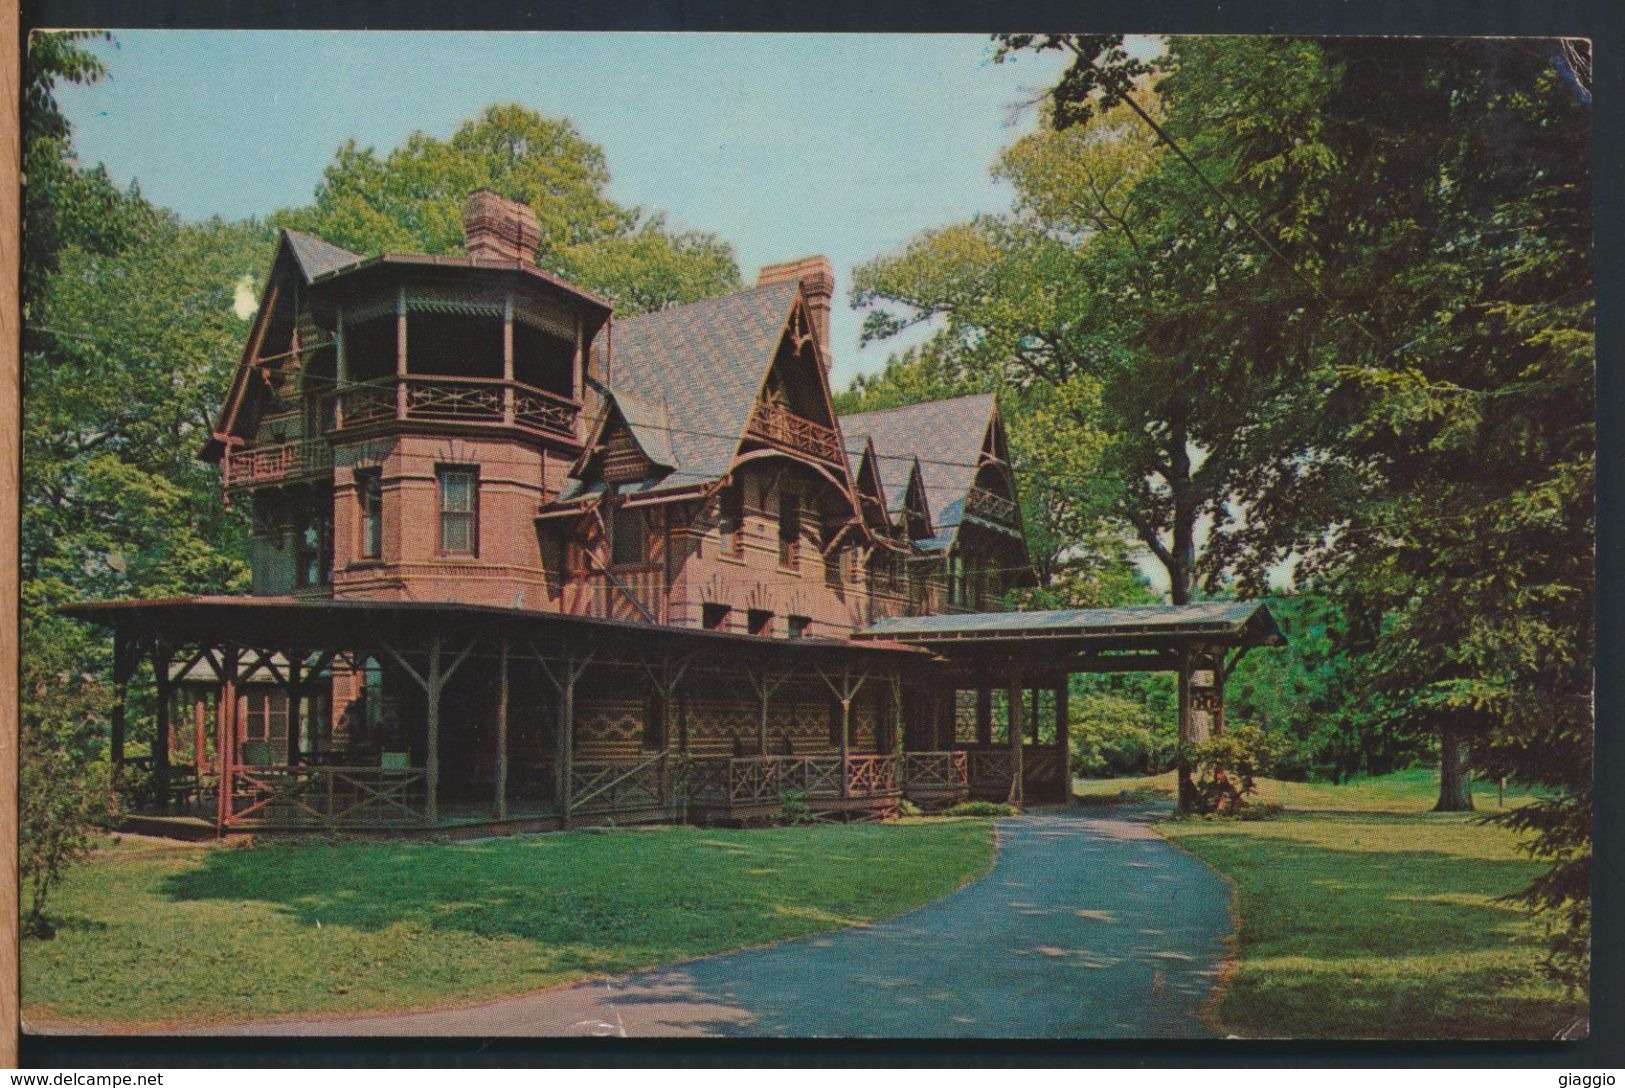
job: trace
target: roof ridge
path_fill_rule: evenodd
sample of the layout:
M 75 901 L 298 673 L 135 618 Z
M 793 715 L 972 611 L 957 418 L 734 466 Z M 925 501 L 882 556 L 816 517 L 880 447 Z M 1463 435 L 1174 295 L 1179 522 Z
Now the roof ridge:
M 779 281 L 771 283 L 758 285 L 721 295 L 708 296 L 685 303 L 617 318 L 615 323 L 624 329 L 627 325 L 677 314 L 685 310 L 701 306 L 719 304 L 749 295 L 798 287 L 797 281 Z
M 985 398 L 996 399 L 996 394 L 989 392 L 979 392 L 910 403 L 865 411 L 840 414 L 841 419 L 855 419 L 862 416 L 876 416 L 880 415 Z

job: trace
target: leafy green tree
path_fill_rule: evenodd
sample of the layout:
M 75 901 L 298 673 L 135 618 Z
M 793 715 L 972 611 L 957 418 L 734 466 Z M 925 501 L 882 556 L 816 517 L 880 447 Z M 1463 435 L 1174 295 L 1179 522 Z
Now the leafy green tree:
M 1417 730 L 1441 737 L 1441 809 L 1470 807 L 1467 766 L 1548 787 L 1550 795 L 1505 817 L 1554 868 L 1528 891 L 1529 902 L 1563 919 L 1553 965 L 1572 980 L 1582 975 L 1588 938 L 1593 567 L 1593 289 L 1590 264 L 1589 95 L 1571 81 L 1563 50 L 1521 40 L 1176 39 L 1159 92 L 1167 112 L 1166 133 L 1190 179 L 1201 173 L 1208 220 L 1230 226 L 1228 236 L 1185 235 L 1192 264 L 1221 255 L 1253 272 L 1220 284 L 1198 329 L 1160 323 L 1165 347 L 1241 345 L 1235 356 L 1290 377 L 1309 393 L 1279 425 L 1291 458 L 1233 483 L 1249 526 L 1231 538 L 1236 564 L 1256 570 L 1285 547 L 1308 556 L 1307 570 L 1335 576 L 1344 611 L 1365 650 L 1371 698 Z M 1124 58 L 1108 39 L 1023 39 L 1008 46 L 1070 49 L 1076 63 L 1056 89 L 1055 116 L 1067 122 L 1112 106 L 1126 90 Z
M 277 212 L 272 223 L 300 230 L 361 253 L 393 252 L 460 253 L 463 247 L 461 212 L 467 193 L 482 187 L 526 203 L 537 213 L 541 233 L 537 264 L 588 288 L 610 295 L 623 315 L 657 309 L 739 289 L 741 283 L 731 246 L 710 233 L 670 230 L 664 215 L 618 204 L 607 195 L 610 174 L 603 150 L 583 137 L 569 120 L 546 117 L 515 103 L 489 107 L 444 140 L 419 132 L 384 157 L 352 140 L 341 145 L 317 189 L 313 205 Z

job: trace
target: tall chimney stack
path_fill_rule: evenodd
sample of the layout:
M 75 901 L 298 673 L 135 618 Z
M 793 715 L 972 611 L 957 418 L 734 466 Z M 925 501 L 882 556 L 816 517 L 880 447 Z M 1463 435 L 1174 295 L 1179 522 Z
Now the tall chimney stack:
M 472 191 L 466 199 L 462 214 L 466 254 L 471 257 L 522 261 L 534 265 L 536 251 L 541 239 L 538 219 L 534 211 L 525 203 L 507 199 L 488 189 Z
M 834 288 L 833 266 L 826 256 L 818 255 L 763 267 L 758 273 L 757 287 L 785 281 L 800 281 L 807 297 L 814 325 L 814 331 L 826 371 L 832 364 L 829 324 Z

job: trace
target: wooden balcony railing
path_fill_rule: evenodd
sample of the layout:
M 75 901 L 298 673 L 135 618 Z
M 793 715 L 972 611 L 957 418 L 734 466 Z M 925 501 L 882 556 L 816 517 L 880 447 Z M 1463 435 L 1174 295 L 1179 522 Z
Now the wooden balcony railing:
M 797 415 L 784 407 L 759 400 L 754 407 L 749 421 L 748 432 L 753 436 L 828 463 L 840 464 L 845 457 L 836 430 L 813 422 Z
M 330 472 L 333 463 L 331 448 L 325 440 L 314 439 L 245 448 L 229 448 L 222 463 L 223 485 L 229 490 L 242 489 L 289 482 Z
M 904 755 L 904 785 L 906 790 L 946 790 L 961 789 L 968 786 L 968 753 L 961 751 L 942 752 L 911 752 Z
M 239 766 L 231 768 L 229 826 L 304 827 L 365 829 L 419 825 L 427 820 L 427 771 L 422 768 L 387 769 L 378 767 L 316 766 L 272 767 Z
M 1010 499 L 983 488 L 972 487 L 966 497 L 965 514 L 1002 526 L 1013 528 L 1019 526 L 1019 510 L 1016 502 Z
M 639 761 L 579 761 L 571 764 L 571 814 L 582 814 L 634 810 L 663 809 L 675 813 L 681 796 L 667 753 L 658 753 Z
M 787 796 L 797 796 L 808 801 L 894 797 L 899 793 L 898 759 L 891 755 L 849 755 L 843 764 L 840 755 L 826 756 L 777 756 L 729 757 L 695 760 L 689 778 L 689 796 L 697 802 L 734 808 L 779 805 Z
M 403 378 L 395 376 L 348 386 L 338 396 L 339 426 L 356 427 L 394 420 L 512 426 L 521 430 L 556 437 L 575 438 L 580 406 L 572 400 L 527 384 L 490 378 L 409 375 Z

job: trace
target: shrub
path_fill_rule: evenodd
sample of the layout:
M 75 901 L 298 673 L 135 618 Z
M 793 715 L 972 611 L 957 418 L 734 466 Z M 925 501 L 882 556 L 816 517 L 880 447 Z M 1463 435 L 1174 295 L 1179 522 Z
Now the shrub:
M 780 809 L 775 819 L 776 823 L 782 826 L 794 826 L 808 824 L 814 822 L 814 815 L 800 792 L 786 792 L 781 801 Z
M 906 798 L 899 800 L 896 812 L 899 817 L 917 817 L 923 814 L 919 806 Z
M 1269 738 L 1255 726 L 1241 725 L 1209 738 L 1193 749 L 1191 762 L 1196 772 L 1194 783 L 1201 802 L 1201 810 L 1208 813 L 1234 814 L 1247 805 L 1247 797 L 1256 792 L 1256 777 L 1266 772 L 1270 764 L 1271 750 Z
M 970 816 L 975 817 L 1000 817 L 1017 815 L 1017 810 L 1013 805 L 983 801 L 967 801 L 956 804 L 945 810 L 944 815 L 952 817 Z
M 119 805 L 104 764 L 91 764 L 76 756 L 60 738 L 25 724 L 19 763 L 19 877 L 28 897 L 22 918 L 23 935 L 48 939 L 55 931 L 46 913 L 49 895 L 68 866 L 90 854 L 96 825 L 116 820 Z

